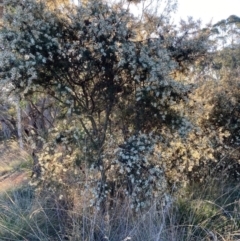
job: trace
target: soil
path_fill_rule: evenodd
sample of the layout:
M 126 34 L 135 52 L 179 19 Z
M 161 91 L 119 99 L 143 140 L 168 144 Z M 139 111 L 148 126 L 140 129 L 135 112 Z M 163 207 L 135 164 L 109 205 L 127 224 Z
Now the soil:
M 14 172 L 6 174 L 5 175 L 0 177 L 0 193 L 8 191 L 20 186 L 28 183 L 30 178 L 29 177 L 28 173 L 27 173 L 23 171 L 14 171 Z
M 22 150 L 20 150 L 17 143 L 11 142 L 6 145 L 1 143 L 0 146 L 0 193 L 8 191 L 20 186 L 28 183 L 30 179 L 29 170 L 26 168 L 22 168 L 22 165 L 27 162 L 28 158 L 28 157 L 27 153 Z

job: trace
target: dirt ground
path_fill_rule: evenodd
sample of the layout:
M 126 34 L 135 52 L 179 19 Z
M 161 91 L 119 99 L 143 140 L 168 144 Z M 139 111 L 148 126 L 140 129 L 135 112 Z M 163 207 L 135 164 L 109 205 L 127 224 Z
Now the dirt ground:
M 0 192 L 5 192 L 9 190 L 11 190 L 15 188 L 21 186 L 19 185 L 27 184 L 29 181 L 29 176 L 26 172 L 20 171 L 16 171 L 10 174 L 5 177 L 0 177 Z
M 14 189 L 20 185 L 27 183 L 30 179 L 30 159 L 28 155 L 24 150 L 20 150 L 16 142 L 13 142 L 5 144 L 0 144 L 0 193 L 3 192 Z

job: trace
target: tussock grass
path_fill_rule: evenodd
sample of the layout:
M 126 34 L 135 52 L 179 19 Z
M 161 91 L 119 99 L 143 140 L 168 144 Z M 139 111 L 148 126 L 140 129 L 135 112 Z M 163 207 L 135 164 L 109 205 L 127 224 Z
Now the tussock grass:
M 44 195 L 38 196 L 30 186 L 25 186 L 20 189 L 0 195 L 0 240 L 5 240 L 52 241 L 57 240 L 61 241 L 65 240 L 76 241 L 101 241 L 105 240 L 114 241 L 125 241 L 129 240 L 140 241 L 204 241 L 212 240 L 221 241 L 234 241 L 240 239 L 240 184 L 227 182 L 213 181 L 207 185 L 196 184 L 189 186 L 179 195 L 171 206 L 158 208 L 153 202 L 152 207 L 146 210 L 142 210 L 137 213 L 131 209 L 128 201 L 121 202 L 116 199 L 115 206 L 103 213 L 93 207 L 89 207 L 86 196 L 75 198 L 74 205 L 66 210 L 67 205 L 51 192 L 45 192 Z
M 59 222 L 54 221 L 60 221 L 56 219 L 57 214 L 56 213 L 60 210 L 44 207 L 45 203 L 39 203 L 40 199 L 35 196 L 34 191 L 29 185 L 13 191 L 2 194 L 0 198 L 0 240 L 27 240 L 31 241 L 40 240 L 53 240 L 59 236 L 57 240 L 61 240 L 59 233 L 60 233 Z

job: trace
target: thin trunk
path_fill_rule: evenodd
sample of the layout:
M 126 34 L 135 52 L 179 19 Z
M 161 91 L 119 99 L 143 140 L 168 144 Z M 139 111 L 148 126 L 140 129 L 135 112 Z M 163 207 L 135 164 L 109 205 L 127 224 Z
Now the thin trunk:
M 23 142 L 22 131 L 21 116 L 21 111 L 19 97 L 17 97 L 16 102 L 17 119 L 17 127 L 18 139 L 20 148 L 23 149 Z

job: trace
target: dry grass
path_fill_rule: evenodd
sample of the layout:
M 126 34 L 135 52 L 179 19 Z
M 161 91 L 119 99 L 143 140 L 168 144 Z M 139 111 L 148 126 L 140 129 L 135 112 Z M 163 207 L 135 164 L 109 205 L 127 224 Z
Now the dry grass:
M 116 201 L 113 207 L 103 214 L 95 209 L 88 208 L 88 199 L 79 198 L 78 208 L 75 207 L 69 214 L 71 222 L 71 229 L 70 233 L 73 234 L 71 240 L 79 240 L 100 241 L 105 240 L 118 241 L 122 240 L 151 241 L 179 241 L 183 240 L 187 241 L 196 240 L 217 240 L 228 241 L 239 240 L 240 218 L 240 186 L 236 184 L 221 183 L 213 181 L 210 185 L 193 185 L 169 207 L 158 207 L 153 203 L 150 209 L 140 211 L 136 214 L 131 208 L 127 200 L 123 203 Z M 87 196 L 83 192 L 81 196 Z
M 95 207 L 89 207 L 89 191 L 80 187 L 75 189 L 71 197 L 67 194 L 60 200 L 58 194 L 48 191 L 43 191 L 40 196 L 33 187 L 29 186 L 24 178 L 28 176 L 28 171 L 30 170 L 31 162 L 27 154 L 18 149 L 16 142 L 8 146 L 1 146 L 0 150 L 2 154 L 1 167 L 6 178 L 0 182 L 0 240 L 23 241 L 62 241 L 66 240 L 73 241 L 153 241 L 240 241 L 240 184 L 217 180 L 208 181 L 206 185 L 201 184 L 197 184 L 189 186 L 176 198 L 173 204 L 167 207 L 159 207 L 153 202 L 151 208 L 135 212 L 130 208 L 130 204 L 128 200 L 114 200 L 114 205 L 104 213 L 100 211 Z M 70 200 L 69 204 L 66 200 Z
M 20 149 L 17 142 L 13 141 L 10 141 L 4 144 L 2 142 L 0 145 L 0 153 L 1 157 L 0 162 L 0 175 L 3 175 L 4 173 L 13 171 L 25 166 L 26 162 L 29 162 L 29 154 L 23 150 Z
M 4 192 L 22 184 L 26 184 L 28 182 L 30 174 L 31 164 L 31 159 L 28 153 L 23 150 L 21 150 L 18 146 L 17 142 L 11 141 L 8 142 L 0 145 L 0 157 L 1 155 L 0 162 L 0 193 Z
M 214 182 L 207 186 L 201 185 L 194 185 L 188 188 L 183 195 L 176 200 L 169 208 L 163 207 L 157 207 L 153 204 L 149 209 L 141 211 L 137 213 L 130 208 L 128 201 L 116 203 L 116 205 L 104 213 L 93 207 L 89 207 L 88 200 L 81 191 L 82 196 L 78 199 L 76 194 L 75 206 L 71 206 L 71 210 L 64 209 L 69 206 L 52 193 L 46 192 L 40 196 L 35 196 L 34 191 L 30 186 L 7 193 L 0 198 L 0 224 L 1 228 L 0 235 L 0 240 L 5 240 L 52 241 L 57 240 L 61 241 L 65 240 L 76 241 L 125 241 L 129 240 L 136 241 L 213 241 L 235 241 L 240 240 L 240 184 Z

